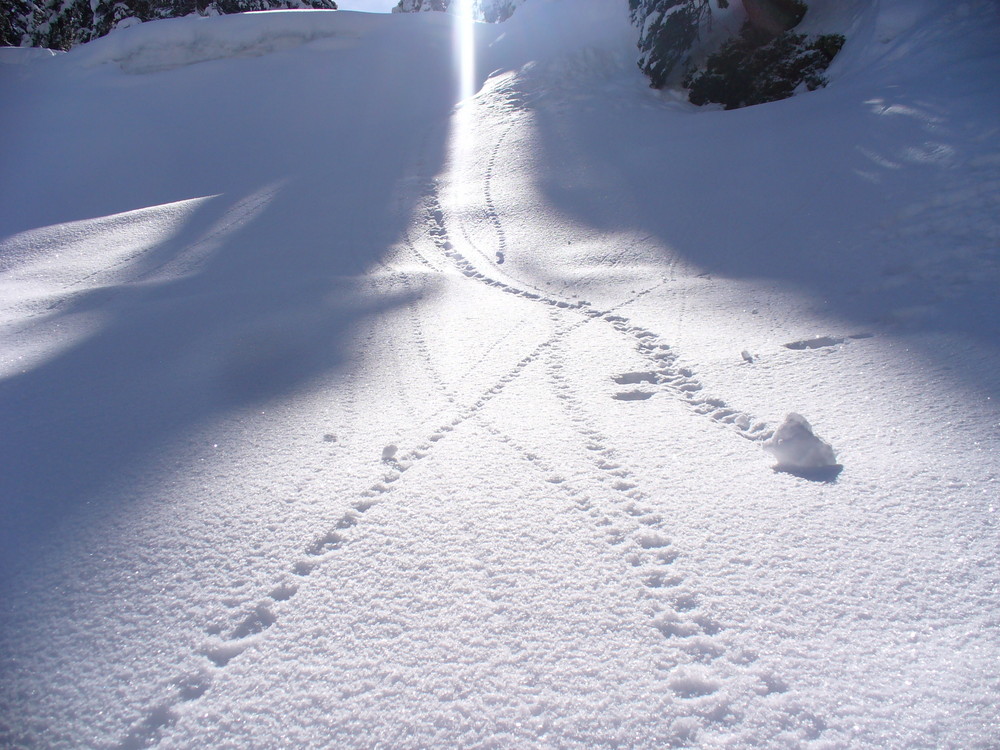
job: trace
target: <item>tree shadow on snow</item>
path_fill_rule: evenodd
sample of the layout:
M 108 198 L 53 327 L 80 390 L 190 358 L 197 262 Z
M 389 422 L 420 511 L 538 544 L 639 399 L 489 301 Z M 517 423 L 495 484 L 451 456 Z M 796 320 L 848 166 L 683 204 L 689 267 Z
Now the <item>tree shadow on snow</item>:
M 163 282 L 95 289 L 69 298 L 56 311 L 55 318 L 92 314 L 106 321 L 95 333 L 26 372 L 0 382 L 4 426 L 0 443 L 5 468 L 0 477 L 0 495 L 3 499 L 3 549 L 8 556 L 17 556 L 41 528 L 72 521 L 76 504 L 174 437 L 215 416 L 275 400 L 347 365 L 345 347 L 356 328 L 368 318 L 384 315 L 415 298 L 419 291 L 376 294 L 358 280 L 386 244 L 339 225 L 340 215 L 296 232 L 296 223 L 315 221 L 317 206 L 303 206 L 292 185 L 258 216 L 228 238 L 195 274 Z
M 51 194 L 18 196 L 24 214 L 9 213 L 8 233 L 207 195 L 175 235 L 130 261 L 124 283 L 67 296 L 55 305 L 50 319 L 56 323 L 81 316 L 101 321 L 96 330 L 42 362 L 0 382 L 0 564 L 11 569 L 30 565 L 30 548 L 53 527 L 73 530 L 82 504 L 96 502 L 126 513 L 125 497 L 100 490 L 206 422 L 298 392 L 322 378 L 325 386 L 351 373 L 348 346 L 366 321 L 389 314 L 422 294 L 418 280 L 389 292 L 377 291 L 368 274 L 404 232 L 418 194 L 413 173 L 436 174 L 444 157 L 445 123 L 455 100 L 449 86 L 432 93 L 417 84 L 426 76 L 450 77 L 451 56 L 446 48 L 413 67 L 403 45 L 360 45 L 342 59 L 393 85 L 384 92 L 363 87 L 335 65 L 294 57 L 245 62 L 239 78 L 223 64 L 149 77 L 143 87 L 94 89 L 95 102 L 77 121 L 78 142 L 48 144 Z M 105 166 L 103 190 L 89 189 L 77 171 L 56 178 L 60 161 L 75 165 L 74 148 Z M 181 133 L 177 140 L 151 149 L 135 134 L 148 130 L 156 134 Z M 49 113 L 42 111 L 36 124 L 42 128 Z M 28 184 L 47 186 L 44 177 Z
M 933 103 L 906 95 L 906 86 L 858 86 L 856 90 L 826 90 L 784 101 L 740 110 L 684 112 L 637 106 L 632 98 L 625 107 L 600 106 L 595 98 L 578 117 L 568 107 L 537 106 L 532 118 L 542 146 L 536 180 L 548 203 L 574 223 L 611 233 L 630 229 L 685 261 L 707 277 L 775 281 L 809 300 L 815 314 L 865 333 L 875 328 L 899 336 L 922 332 L 956 334 L 995 352 L 1000 330 L 1000 303 L 993 291 L 997 282 L 995 245 L 987 239 L 995 230 L 996 196 L 986 194 L 1000 174 L 995 148 L 992 158 L 963 160 L 964 153 L 976 158 L 994 121 L 983 101 L 996 102 L 984 82 L 971 81 L 953 102 L 943 98 Z M 955 368 L 954 375 L 989 393 L 1000 385 L 993 367 Z

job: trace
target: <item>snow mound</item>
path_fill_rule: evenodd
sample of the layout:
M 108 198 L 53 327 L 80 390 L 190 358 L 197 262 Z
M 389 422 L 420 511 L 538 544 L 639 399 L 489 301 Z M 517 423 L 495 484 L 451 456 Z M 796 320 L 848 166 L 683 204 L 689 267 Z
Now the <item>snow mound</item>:
M 778 460 L 775 470 L 791 473 L 802 476 L 824 478 L 835 476 L 841 469 L 831 445 L 815 435 L 809 422 L 802 416 L 796 413 L 790 413 L 771 439 L 765 442 L 763 447 Z

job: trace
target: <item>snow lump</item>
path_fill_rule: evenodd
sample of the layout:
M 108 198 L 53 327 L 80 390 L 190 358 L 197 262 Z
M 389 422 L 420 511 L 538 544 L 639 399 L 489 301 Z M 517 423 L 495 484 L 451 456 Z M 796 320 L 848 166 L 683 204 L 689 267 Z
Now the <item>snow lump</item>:
M 809 422 L 802 416 L 796 413 L 789 413 L 784 422 L 770 439 L 762 446 L 778 460 L 774 470 L 810 477 L 825 478 L 833 478 L 842 467 L 837 463 L 835 454 L 831 445 L 815 435 Z

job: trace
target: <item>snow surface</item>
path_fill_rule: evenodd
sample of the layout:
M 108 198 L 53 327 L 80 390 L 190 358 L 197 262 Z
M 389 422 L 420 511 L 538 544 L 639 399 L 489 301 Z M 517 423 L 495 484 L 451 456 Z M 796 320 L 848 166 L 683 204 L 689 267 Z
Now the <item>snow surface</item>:
M 814 1 L 806 25 L 849 35 L 824 91 L 734 112 L 695 109 L 673 94 L 650 91 L 635 66 L 635 32 L 617 0 L 530 0 L 505 24 L 476 26 L 477 95 L 458 102 L 452 15 L 296 11 L 156 22 L 118 32 L 62 55 L 0 55 L 0 457 L 0 745 L 7 747 L 582 747 L 995 748 L 1000 737 L 998 565 L 1000 284 L 1000 12 L 991 0 Z M 774 471 L 763 447 L 791 411 L 835 447 L 840 474 L 812 478 Z

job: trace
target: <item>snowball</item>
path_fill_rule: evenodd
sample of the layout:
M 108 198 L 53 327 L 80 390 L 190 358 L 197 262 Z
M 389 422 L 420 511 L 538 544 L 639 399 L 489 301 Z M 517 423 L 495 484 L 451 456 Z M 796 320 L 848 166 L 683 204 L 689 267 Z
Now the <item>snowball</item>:
M 776 468 L 780 470 L 795 471 L 823 469 L 838 466 L 835 454 L 830 444 L 815 435 L 808 421 L 799 414 L 791 413 L 771 438 L 762 446 L 778 460 Z
M 395 444 L 388 444 L 383 448 L 382 455 L 382 461 L 388 461 L 392 460 L 397 452 L 398 448 Z

